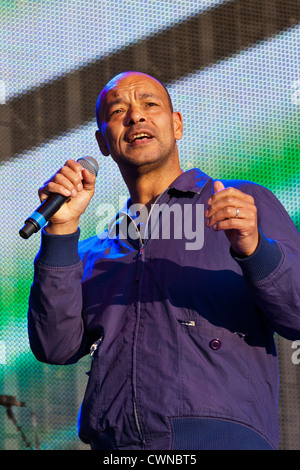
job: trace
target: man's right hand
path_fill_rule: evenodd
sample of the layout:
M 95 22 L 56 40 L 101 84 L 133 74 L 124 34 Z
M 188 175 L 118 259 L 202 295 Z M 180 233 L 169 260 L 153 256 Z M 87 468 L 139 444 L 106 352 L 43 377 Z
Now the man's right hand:
M 45 229 L 47 233 L 56 234 L 60 235 L 73 233 L 77 230 L 80 216 L 85 210 L 94 194 L 96 177 L 87 170 L 82 167 L 79 162 L 69 159 L 61 169 L 38 190 L 38 192 L 41 202 L 45 200 L 52 193 L 60 194 L 69 197 L 68 201 L 55 213 L 49 221 Z

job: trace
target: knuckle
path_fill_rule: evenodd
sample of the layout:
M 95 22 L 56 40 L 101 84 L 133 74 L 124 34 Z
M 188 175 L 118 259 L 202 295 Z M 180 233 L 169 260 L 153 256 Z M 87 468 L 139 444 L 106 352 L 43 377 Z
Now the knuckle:
M 80 164 L 71 160 L 73 162 L 71 166 L 67 165 L 65 165 L 60 169 L 58 173 L 60 173 L 75 184 L 77 184 L 82 181 L 81 180 L 81 172 L 82 168 Z
M 82 165 L 78 162 L 75 162 L 74 160 L 74 169 L 75 167 L 77 171 L 81 171 L 83 169 Z
M 80 183 L 82 179 L 80 174 L 78 173 L 76 173 L 75 177 L 74 175 L 74 180 L 75 184 L 79 184 Z
M 57 172 L 59 173 L 56 173 L 52 179 L 52 180 L 49 181 L 49 185 L 53 183 L 57 183 L 61 182 L 64 177 L 62 173 L 61 172 Z
M 60 174 L 64 175 L 68 175 L 70 170 L 70 168 L 66 165 L 64 165 L 64 166 L 60 168 L 61 169 L 57 172 L 58 176 Z
M 251 222 L 251 223 L 255 223 L 255 221 L 257 217 L 257 212 L 255 207 L 251 207 L 253 208 L 250 208 L 248 217 Z
M 227 205 L 225 209 L 224 212 L 225 210 L 225 215 L 227 216 L 231 216 L 232 214 L 232 208 L 228 206 Z
M 230 187 L 227 188 L 228 195 L 229 194 L 231 195 L 234 194 L 235 190 L 235 188 L 234 188 L 230 186 Z
M 47 186 L 49 191 L 52 192 L 50 191 L 54 191 L 55 188 L 57 183 L 56 181 L 50 181 Z

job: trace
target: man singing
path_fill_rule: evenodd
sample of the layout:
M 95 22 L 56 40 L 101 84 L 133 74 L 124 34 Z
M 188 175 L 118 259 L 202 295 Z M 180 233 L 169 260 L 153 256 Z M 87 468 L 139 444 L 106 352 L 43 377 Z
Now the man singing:
M 93 449 L 140 450 L 256 449 L 277 449 L 279 442 L 278 417 L 278 366 L 273 332 L 291 340 L 300 339 L 300 236 L 292 221 L 276 197 L 264 187 L 247 181 L 215 181 L 197 168 L 183 172 L 180 166 L 177 142 L 183 135 L 182 115 L 173 109 L 168 92 L 158 80 L 140 72 L 124 72 L 113 78 L 99 94 L 96 110 L 98 126 L 96 136 L 102 155 L 113 158 L 118 165 L 131 197 L 103 234 L 79 242 L 79 218 L 86 209 L 95 191 L 95 177 L 78 163 L 70 159 L 39 191 L 41 201 L 53 192 L 68 196 L 68 200 L 50 220 L 42 232 L 41 248 L 35 260 L 35 270 L 29 304 L 29 337 L 32 350 L 38 360 L 53 364 L 70 364 L 91 353 L 91 371 L 79 418 L 79 437 Z M 191 244 L 191 233 L 203 233 L 202 243 Z

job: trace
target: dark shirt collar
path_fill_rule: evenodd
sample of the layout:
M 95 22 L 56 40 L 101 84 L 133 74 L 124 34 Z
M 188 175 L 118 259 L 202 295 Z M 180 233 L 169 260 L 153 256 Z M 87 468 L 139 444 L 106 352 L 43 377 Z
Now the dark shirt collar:
M 182 192 L 193 192 L 199 195 L 205 185 L 211 178 L 206 174 L 199 169 L 195 168 L 184 172 L 175 179 L 164 192 L 165 194 L 172 189 Z M 109 226 L 118 219 L 122 216 L 128 215 L 133 218 L 130 208 L 132 204 L 131 198 L 129 198 L 124 206 L 116 216 L 110 223 Z
M 207 174 L 196 168 L 195 169 L 191 169 L 183 173 L 178 177 L 176 179 L 170 186 L 170 188 L 174 188 L 180 191 L 190 191 L 199 194 L 205 185 L 211 178 Z

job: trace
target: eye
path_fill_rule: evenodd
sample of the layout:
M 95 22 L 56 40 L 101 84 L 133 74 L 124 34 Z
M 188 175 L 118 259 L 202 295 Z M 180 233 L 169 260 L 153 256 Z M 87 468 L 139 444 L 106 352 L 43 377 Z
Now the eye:
M 121 108 L 116 108 L 118 109 L 113 109 L 113 110 L 109 112 L 108 116 L 108 120 L 109 120 L 119 114 L 123 111 Z
M 113 114 L 117 114 L 123 111 L 121 110 L 123 109 L 115 109 L 117 110 L 113 110 L 110 114 L 112 117 Z
M 146 103 L 146 106 L 153 107 L 154 106 L 158 106 L 157 103 L 153 102 L 150 102 Z

